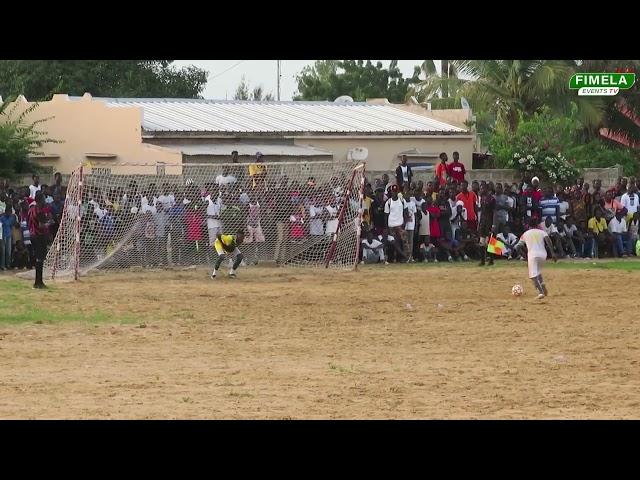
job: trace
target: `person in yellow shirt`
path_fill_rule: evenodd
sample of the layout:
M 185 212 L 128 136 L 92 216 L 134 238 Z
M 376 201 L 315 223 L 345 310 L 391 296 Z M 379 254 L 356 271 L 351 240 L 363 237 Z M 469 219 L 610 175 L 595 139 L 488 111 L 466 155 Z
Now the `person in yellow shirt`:
M 593 235 L 593 241 L 597 246 L 597 257 L 600 257 L 601 252 L 603 252 L 612 247 L 613 239 L 608 229 L 606 219 L 602 216 L 602 212 L 601 208 L 596 208 L 594 212 L 594 216 L 590 218 L 587 225 L 589 233 Z
M 266 167 L 263 163 L 263 154 L 260 152 L 256 152 L 256 163 L 249 165 L 248 169 L 252 187 L 254 188 L 265 181 L 266 177 Z
M 211 279 L 215 279 L 219 268 L 228 255 L 233 256 L 234 260 L 233 265 L 229 273 L 229 278 L 236 278 L 236 271 L 243 259 L 243 255 L 237 246 L 241 245 L 244 239 L 244 233 L 241 229 L 236 235 L 226 234 L 218 234 L 213 245 L 218 255 L 218 257 L 211 275 Z

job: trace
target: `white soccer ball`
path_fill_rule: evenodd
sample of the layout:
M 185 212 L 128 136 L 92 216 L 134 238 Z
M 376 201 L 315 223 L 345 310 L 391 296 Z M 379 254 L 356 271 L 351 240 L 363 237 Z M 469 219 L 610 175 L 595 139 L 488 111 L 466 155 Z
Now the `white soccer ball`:
M 524 292 L 523 286 L 519 284 L 515 284 L 512 288 L 512 294 L 515 296 L 521 296 Z

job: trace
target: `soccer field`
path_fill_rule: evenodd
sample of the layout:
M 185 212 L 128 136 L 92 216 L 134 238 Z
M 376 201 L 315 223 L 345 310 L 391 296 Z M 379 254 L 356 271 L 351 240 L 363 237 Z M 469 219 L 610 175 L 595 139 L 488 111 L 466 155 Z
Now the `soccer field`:
M 537 302 L 523 262 L 500 262 L 496 266 L 480 268 L 473 264 L 363 266 L 356 273 L 306 269 L 240 268 L 237 279 L 208 279 L 206 270 L 126 272 L 92 275 L 77 282 L 51 284 L 47 291 L 31 290 L 31 282 L 6 275 L 0 277 L 0 383 L 0 418 L 194 418 L 295 419 L 364 418 L 640 418 L 640 319 L 637 314 L 640 261 L 572 262 L 545 265 L 543 273 L 551 296 Z M 513 283 L 523 284 L 526 295 L 517 299 L 510 294 Z

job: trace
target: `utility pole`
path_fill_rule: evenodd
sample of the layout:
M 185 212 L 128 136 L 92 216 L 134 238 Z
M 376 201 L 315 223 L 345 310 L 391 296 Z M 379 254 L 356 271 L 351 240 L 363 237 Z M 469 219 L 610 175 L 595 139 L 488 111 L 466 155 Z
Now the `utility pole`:
M 281 67 L 280 60 L 277 60 L 277 100 L 280 101 L 280 87 L 281 71 Z

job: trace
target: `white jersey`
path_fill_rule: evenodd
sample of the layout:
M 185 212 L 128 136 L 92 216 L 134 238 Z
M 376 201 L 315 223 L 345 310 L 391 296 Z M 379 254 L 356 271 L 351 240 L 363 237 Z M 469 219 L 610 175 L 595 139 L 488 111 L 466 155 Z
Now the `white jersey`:
M 545 231 L 535 228 L 533 228 L 523 233 L 518 244 L 522 243 L 526 244 L 529 258 L 546 258 L 547 254 L 545 246 L 545 237 L 549 237 Z

